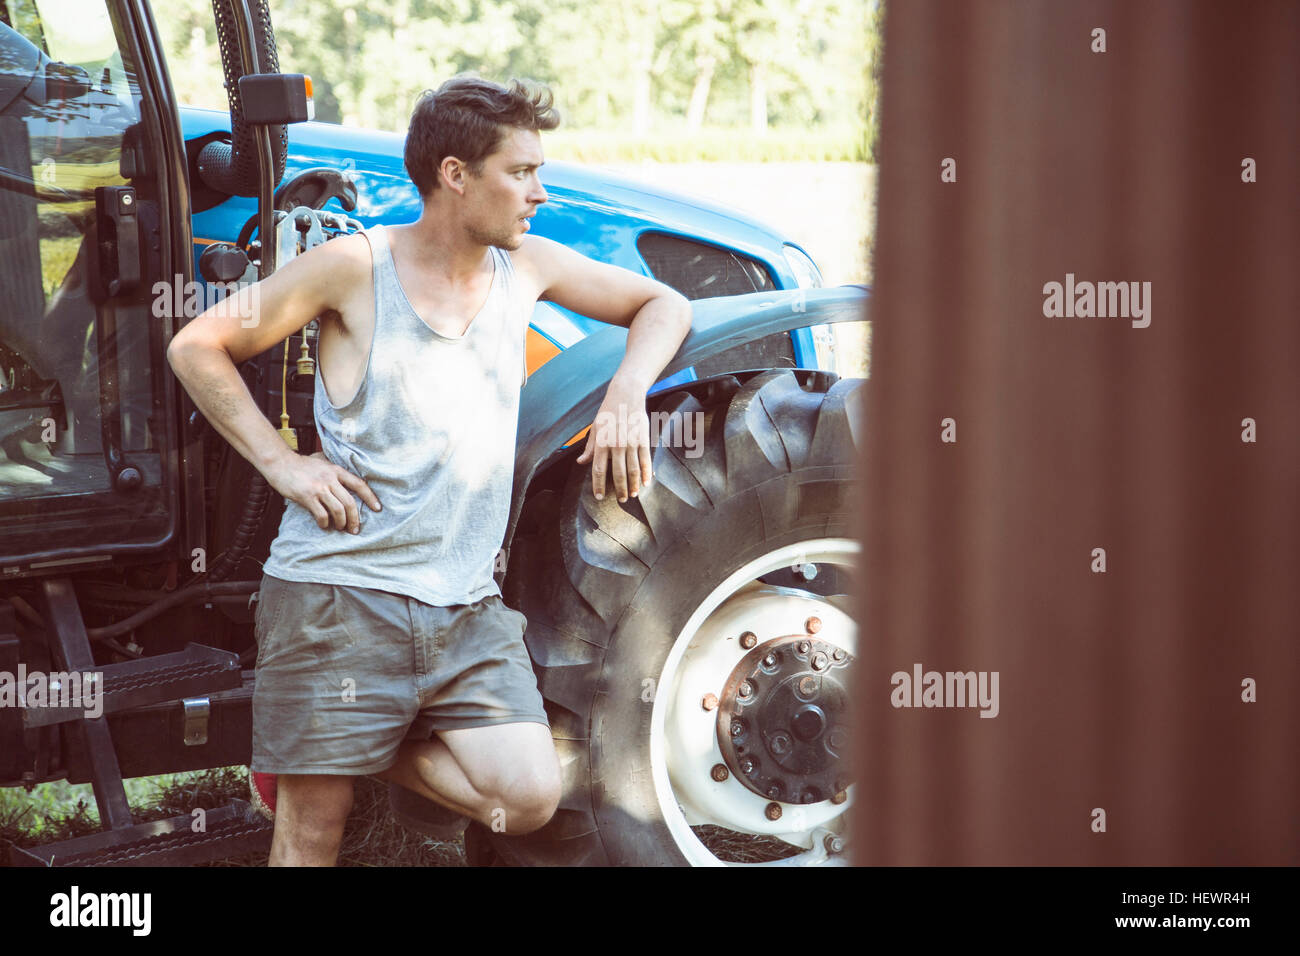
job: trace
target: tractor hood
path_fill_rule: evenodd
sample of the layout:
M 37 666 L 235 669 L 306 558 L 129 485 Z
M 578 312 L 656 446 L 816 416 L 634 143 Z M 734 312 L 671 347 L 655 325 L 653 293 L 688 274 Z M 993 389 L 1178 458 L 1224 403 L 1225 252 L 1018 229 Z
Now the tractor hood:
M 653 188 L 599 168 L 548 160 L 539 173 L 551 199 L 538 210 L 532 230 L 593 258 L 649 274 L 637 252 L 636 237 L 646 231 L 677 234 L 736 250 L 764 263 L 778 288 L 794 288 L 798 283 L 782 251 L 789 242 L 775 229 L 715 203 Z M 403 168 L 403 135 L 313 122 L 291 125 L 284 182 L 311 166 L 324 166 L 348 172 L 358 188 L 358 208 L 352 215 L 364 225 L 414 221 L 421 212 L 420 196 Z M 232 197 L 194 215 L 194 234 L 197 242 L 232 241 L 255 210 L 254 200 Z M 180 109 L 184 139 L 192 144 L 230 131 L 229 115 L 224 112 L 186 107 Z

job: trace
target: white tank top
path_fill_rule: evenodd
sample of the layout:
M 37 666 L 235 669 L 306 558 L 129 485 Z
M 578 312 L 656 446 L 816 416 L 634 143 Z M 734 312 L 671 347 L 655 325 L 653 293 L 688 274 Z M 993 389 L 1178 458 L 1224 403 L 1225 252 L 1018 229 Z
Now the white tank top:
M 306 509 L 289 500 L 263 571 L 286 580 L 359 586 L 408 595 L 435 606 L 465 605 L 500 592 L 493 578 L 494 561 L 504 537 L 510 507 L 520 389 L 526 380 L 525 337 L 533 302 L 522 300 L 509 253 L 492 246 L 494 273 L 487 300 L 462 337 L 452 338 L 433 331 L 415 312 L 398 281 L 384 226 L 377 224 L 364 232 L 371 245 L 375 296 L 375 324 L 366 371 L 356 395 L 339 407 L 328 398 L 318 363 L 314 399 L 315 419 L 323 451 L 329 460 L 365 479 L 380 500 L 383 511 L 376 512 L 358 498 L 360 534 L 320 528 Z

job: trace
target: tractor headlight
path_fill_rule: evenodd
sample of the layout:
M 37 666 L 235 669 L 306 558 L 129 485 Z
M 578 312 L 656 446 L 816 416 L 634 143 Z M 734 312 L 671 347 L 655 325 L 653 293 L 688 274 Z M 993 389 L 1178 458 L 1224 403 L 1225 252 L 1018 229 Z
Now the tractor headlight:
M 820 272 L 813 260 L 798 248 L 792 245 L 786 244 L 783 248 L 783 254 L 795 277 L 799 288 L 819 288 L 823 286 L 823 280 Z
M 793 273 L 799 288 L 822 288 L 823 279 L 819 270 L 813 260 L 797 247 L 788 244 L 783 247 L 783 254 Z M 808 327 L 812 337 L 818 367 L 831 372 L 836 369 L 835 354 L 835 337 L 832 326 L 827 325 L 816 325 Z

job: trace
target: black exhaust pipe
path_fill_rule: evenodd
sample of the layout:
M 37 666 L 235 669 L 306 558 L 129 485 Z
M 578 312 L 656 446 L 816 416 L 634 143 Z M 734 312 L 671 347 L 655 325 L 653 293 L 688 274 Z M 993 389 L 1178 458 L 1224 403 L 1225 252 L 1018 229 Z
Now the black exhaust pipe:
M 232 144 L 213 140 L 202 148 L 197 158 L 198 172 L 207 185 L 226 194 L 258 197 L 257 216 L 260 246 L 258 277 L 264 279 L 276 269 L 273 193 L 284 174 L 287 150 L 287 127 L 283 124 L 260 124 L 253 126 L 246 122 L 239 81 L 244 76 L 280 72 L 267 0 L 212 0 L 231 115 Z M 246 555 L 270 495 L 270 486 L 257 470 L 252 471 L 234 542 L 208 572 L 207 581 L 220 581 L 234 572 Z M 260 408 L 265 402 L 266 384 L 259 388 L 256 397 Z M 208 585 L 202 581 L 187 587 L 185 592 Z
M 245 122 L 238 81 L 241 76 L 262 73 L 279 73 L 279 68 L 273 28 L 266 0 L 212 0 L 214 14 L 230 109 L 232 142 L 213 141 L 204 146 L 198 156 L 198 170 L 205 184 L 225 194 L 248 197 L 258 196 L 260 190 L 258 154 L 259 129 L 266 129 L 270 142 L 269 166 L 272 171 L 272 191 L 283 176 L 287 150 L 287 130 L 284 124 L 254 127 Z

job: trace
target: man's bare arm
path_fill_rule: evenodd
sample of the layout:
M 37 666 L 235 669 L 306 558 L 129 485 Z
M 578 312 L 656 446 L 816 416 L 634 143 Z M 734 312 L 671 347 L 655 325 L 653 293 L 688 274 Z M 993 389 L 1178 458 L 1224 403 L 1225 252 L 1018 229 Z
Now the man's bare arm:
M 528 237 L 525 261 L 533 272 L 543 297 L 575 312 L 629 329 L 624 358 L 613 376 L 578 463 L 592 462 L 593 494 L 603 498 L 608 473 L 620 502 L 637 495 L 641 487 L 650 485 L 653 476 L 649 439 L 649 420 L 645 410 L 645 396 L 689 333 L 692 315 L 690 304 L 681 294 L 659 282 L 629 270 L 591 260 L 570 249 L 539 237 Z
M 319 457 L 299 455 L 291 450 L 258 408 L 237 370 L 237 364 L 277 344 L 324 312 L 341 311 L 365 269 L 363 287 L 368 287 L 369 254 L 362 237 L 333 240 L 293 260 L 274 275 L 213 306 L 185 326 L 171 341 L 167 353 L 168 361 L 204 416 L 243 457 L 256 467 L 279 493 L 308 509 L 320 527 L 359 530 L 359 517 L 352 491 L 361 496 L 374 510 L 379 510 L 379 500 L 361 478 Z

